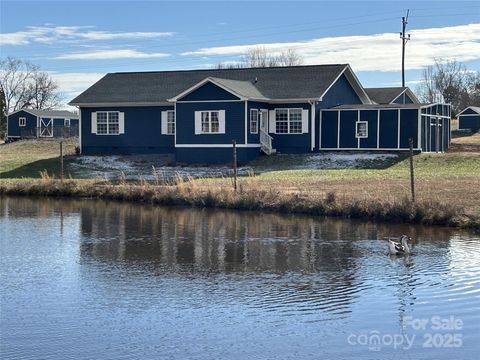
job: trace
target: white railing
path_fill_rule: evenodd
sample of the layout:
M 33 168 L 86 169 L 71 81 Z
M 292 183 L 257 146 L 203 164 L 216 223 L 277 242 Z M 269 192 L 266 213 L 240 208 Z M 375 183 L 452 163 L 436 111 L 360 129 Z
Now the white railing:
M 268 133 L 261 129 L 260 130 L 260 142 L 262 150 L 269 155 L 271 154 L 273 149 L 272 146 L 272 138 Z

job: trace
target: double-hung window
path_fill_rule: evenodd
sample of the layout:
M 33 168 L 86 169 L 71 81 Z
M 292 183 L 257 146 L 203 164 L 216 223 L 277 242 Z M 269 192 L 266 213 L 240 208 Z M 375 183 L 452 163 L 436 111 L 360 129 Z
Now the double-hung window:
M 219 120 L 219 112 L 217 111 L 202 111 L 201 114 L 201 129 L 202 133 L 219 133 L 220 131 Z
M 26 118 L 24 117 L 20 117 L 19 120 L 19 126 L 21 127 L 25 127 L 26 125 Z
M 302 109 L 297 109 L 276 109 L 275 115 L 276 125 L 276 134 L 297 134 L 302 133 Z
M 167 134 L 171 135 L 175 134 L 175 112 L 176 111 L 170 110 L 168 111 L 167 112 Z
M 259 113 L 260 113 L 258 109 L 251 109 L 250 112 L 250 133 L 255 134 L 259 133 L 258 132 Z
M 357 121 L 356 124 L 356 138 L 368 138 L 368 122 L 366 121 Z
M 97 134 L 102 134 L 106 135 L 119 134 L 119 112 L 97 112 Z

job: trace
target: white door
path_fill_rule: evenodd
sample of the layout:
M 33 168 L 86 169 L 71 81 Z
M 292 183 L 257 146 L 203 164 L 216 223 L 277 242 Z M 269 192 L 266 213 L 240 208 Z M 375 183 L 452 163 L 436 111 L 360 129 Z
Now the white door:
M 268 110 L 266 110 L 262 109 L 261 111 L 260 109 L 260 130 L 266 133 L 268 133 Z
M 53 119 L 47 119 L 41 118 L 40 123 L 40 137 L 53 137 Z

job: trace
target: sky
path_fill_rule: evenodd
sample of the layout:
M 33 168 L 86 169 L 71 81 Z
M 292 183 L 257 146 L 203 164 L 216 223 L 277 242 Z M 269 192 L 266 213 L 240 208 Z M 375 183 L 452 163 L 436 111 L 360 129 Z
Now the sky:
M 480 1 L 474 1 L 332 1 L 272 1 L 258 2 L 238 1 L 194 2 L 180 1 L 171 2 L 161 1 L 2 1 L 0 3 L 0 58 L 11 56 L 31 61 L 50 73 L 59 84 L 67 102 L 109 72 L 147 71 L 210 68 L 219 63 L 235 62 L 251 47 L 261 45 L 274 54 L 291 47 L 302 56 L 304 64 L 349 63 L 365 87 L 401 86 L 401 19 L 409 8 L 407 31 L 411 36 L 406 48 L 406 83 L 414 90 L 421 78 L 422 69 L 434 63 L 435 59 L 458 60 L 473 70 L 480 70 Z

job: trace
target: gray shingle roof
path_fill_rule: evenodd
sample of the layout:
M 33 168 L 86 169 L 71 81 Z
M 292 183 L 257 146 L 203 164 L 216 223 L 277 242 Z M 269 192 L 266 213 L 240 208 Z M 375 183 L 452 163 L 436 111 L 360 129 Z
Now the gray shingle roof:
M 372 100 L 379 104 L 389 104 L 394 100 L 403 92 L 408 88 L 406 87 L 387 87 L 383 88 L 364 88 L 371 100 Z
M 176 71 L 109 73 L 69 103 L 75 105 L 84 104 L 119 103 L 165 103 L 167 99 L 174 97 L 208 77 L 224 79 L 223 81 L 234 80 L 245 82 L 256 83 L 253 87 L 248 87 L 243 83 L 234 85 L 236 89 L 249 93 L 255 89 L 266 98 L 273 99 L 313 99 L 321 96 L 348 65 L 315 65 L 311 66 L 303 66 L 260 68 L 199 70 Z
M 237 94 L 247 98 L 263 99 L 267 99 L 255 86 L 252 82 L 248 81 L 243 81 L 226 79 L 218 78 L 211 77 L 212 80 L 229 89 Z
M 422 107 L 423 106 L 428 105 L 426 104 L 399 104 L 393 103 L 395 104 L 363 104 L 341 105 L 332 107 L 331 109 L 349 110 L 364 109 L 374 110 L 381 109 L 417 109 Z
M 20 111 L 24 110 L 38 117 L 60 118 L 69 118 L 78 119 L 79 117 L 80 116 L 76 114 L 65 110 L 44 110 L 30 109 L 27 108 L 23 109 L 18 110 Z

